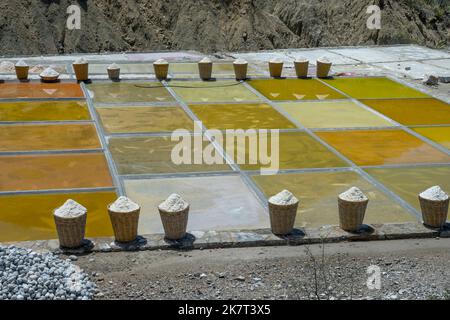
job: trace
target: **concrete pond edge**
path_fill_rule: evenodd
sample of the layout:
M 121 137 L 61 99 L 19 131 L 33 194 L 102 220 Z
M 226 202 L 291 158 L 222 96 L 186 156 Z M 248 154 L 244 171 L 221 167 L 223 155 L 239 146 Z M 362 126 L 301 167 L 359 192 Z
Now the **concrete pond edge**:
M 442 229 L 432 229 L 418 223 L 393 223 L 391 224 L 378 224 L 364 225 L 359 232 L 351 233 L 345 231 L 336 226 L 325 226 L 315 229 L 295 229 L 291 234 L 284 236 L 278 236 L 273 234 L 270 229 L 223 231 L 189 231 L 183 239 L 174 241 L 165 238 L 164 234 L 155 234 L 139 236 L 133 243 L 116 243 L 113 237 L 87 239 L 81 248 L 73 249 L 60 248 L 58 239 L 7 243 L 0 243 L 0 245 L 12 245 L 33 250 L 39 252 L 51 252 L 55 254 L 76 255 L 84 255 L 89 253 L 158 250 L 194 250 L 228 248 L 276 246 L 295 246 L 313 244 L 364 241 L 434 238 L 450 238 L 450 223 Z

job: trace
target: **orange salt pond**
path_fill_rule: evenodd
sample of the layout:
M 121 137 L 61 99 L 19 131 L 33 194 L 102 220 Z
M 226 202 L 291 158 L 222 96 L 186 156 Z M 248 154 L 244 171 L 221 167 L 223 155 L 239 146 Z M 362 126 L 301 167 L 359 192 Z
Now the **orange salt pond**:
M 0 86 L 0 99 L 29 98 L 49 99 L 58 98 L 83 98 L 84 96 L 80 86 L 75 83 L 47 83 L 32 82 L 28 83 L 5 83 Z
M 80 188 L 112 187 L 112 181 L 106 161 L 105 156 L 101 153 L 95 153 L 91 154 L 72 154 L 50 155 L 28 155 L 6 156 L 0 156 L 0 166 L 2 169 L 0 172 L 0 191 L 36 190 L 57 189 Z

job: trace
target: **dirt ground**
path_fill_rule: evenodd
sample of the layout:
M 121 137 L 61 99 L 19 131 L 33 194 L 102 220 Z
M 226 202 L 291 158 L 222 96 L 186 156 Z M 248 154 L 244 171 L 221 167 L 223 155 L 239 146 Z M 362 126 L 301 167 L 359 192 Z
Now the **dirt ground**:
M 437 239 L 376 241 L 303 246 L 268 247 L 183 251 L 158 251 L 107 253 L 98 253 L 80 257 L 75 263 L 85 269 L 101 290 L 96 299 L 312 299 L 450 299 L 450 269 L 448 265 L 450 258 L 450 239 Z M 377 282 L 372 278 L 370 290 L 367 284 L 369 276 L 376 276 L 379 270 L 381 289 L 376 288 Z

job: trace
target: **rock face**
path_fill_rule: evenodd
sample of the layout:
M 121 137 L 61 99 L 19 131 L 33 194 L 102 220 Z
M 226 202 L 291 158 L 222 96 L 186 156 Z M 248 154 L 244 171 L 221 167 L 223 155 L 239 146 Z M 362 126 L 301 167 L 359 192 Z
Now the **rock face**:
M 82 52 L 172 50 L 191 49 L 208 52 L 219 51 L 237 51 L 297 47 L 414 43 L 436 47 L 448 45 L 450 41 L 450 3 L 446 0 L 199 0 L 194 1 L 176 0 L 132 0 L 114 1 L 106 0 L 60 1 L 42 0 L 12 0 L 0 2 L 0 54 L 48 54 Z M 81 30 L 70 30 L 66 29 L 67 7 L 78 2 L 81 8 Z M 382 10 L 381 30 L 370 30 L 365 26 L 370 14 L 365 13 L 370 4 L 377 4 Z

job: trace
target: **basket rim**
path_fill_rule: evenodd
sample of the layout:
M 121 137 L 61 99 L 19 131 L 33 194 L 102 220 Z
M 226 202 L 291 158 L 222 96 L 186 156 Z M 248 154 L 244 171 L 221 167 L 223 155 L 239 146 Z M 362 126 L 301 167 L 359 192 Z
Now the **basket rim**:
M 436 200 L 424 198 L 419 194 L 418 196 L 420 200 L 423 200 L 429 202 L 440 203 L 444 203 L 450 201 L 450 197 L 446 197 L 448 198 L 444 200 Z
M 184 213 L 186 210 L 187 212 L 190 208 L 190 206 L 188 203 L 187 207 L 181 210 L 173 212 L 168 211 L 161 209 L 158 205 L 158 209 L 160 213 L 168 214 L 175 215 L 173 214 Z
M 338 200 L 344 203 L 355 204 L 368 203 L 370 199 L 360 200 L 347 200 L 343 199 L 338 196 Z
M 268 200 L 269 205 L 271 205 L 277 207 L 285 208 L 288 207 L 292 207 L 296 205 L 299 205 L 300 201 L 298 199 L 295 203 L 289 204 L 275 204 L 269 201 Z

